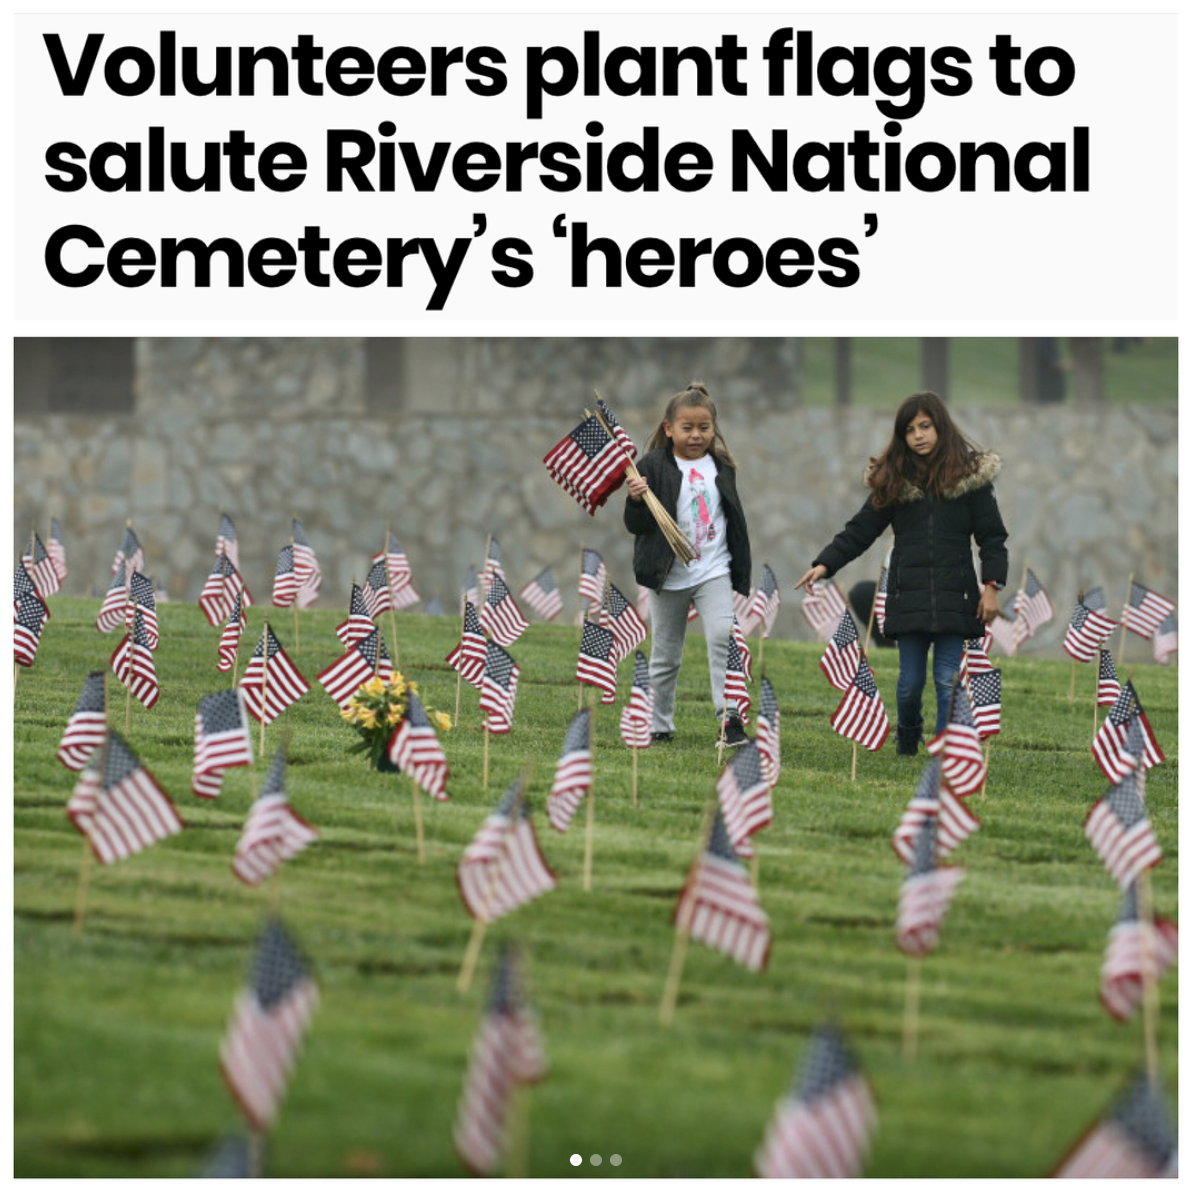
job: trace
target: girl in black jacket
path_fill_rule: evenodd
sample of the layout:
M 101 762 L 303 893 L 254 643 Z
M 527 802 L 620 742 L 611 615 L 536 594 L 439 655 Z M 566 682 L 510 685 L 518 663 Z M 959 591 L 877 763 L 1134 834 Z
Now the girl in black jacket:
M 937 734 L 944 729 L 965 638 L 979 638 L 999 612 L 997 591 L 1007 580 L 1006 532 L 995 497 L 993 482 L 1002 467 L 998 454 L 976 450 L 957 428 L 940 398 L 928 391 L 908 397 L 897 410 L 892 439 L 880 456 L 871 459 L 865 477 L 871 493 L 859 512 L 818 556 L 797 584 L 810 592 L 816 581 L 829 577 L 867 550 L 888 526 L 893 527 L 894 541 L 887 578 L 884 635 L 897 641 L 900 667 L 897 694 L 896 750 L 899 754 L 914 755 L 923 733 L 922 700 L 929 648 L 937 694 Z M 970 538 L 978 544 L 982 589 L 974 569 Z
M 727 712 L 725 689 L 729 633 L 734 616 L 733 589 L 748 596 L 751 576 L 751 553 L 745 518 L 736 489 L 735 464 L 720 433 L 715 405 L 704 385 L 694 382 L 670 399 L 664 417 L 637 466 L 639 477 L 628 477 L 624 524 L 635 536 L 634 569 L 637 582 L 651 590 L 652 654 L 649 673 L 653 691 L 652 739 L 660 743 L 673 740 L 676 686 L 683 655 L 685 631 L 691 602 L 696 607 L 706 635 L 713 702 L 721 722 L 720 739 L 729 747 L 748 743 L 738 712 Z M 677 559 L 643 499 L 648 490 L 671 512 L 699 555 L 687 566 Z

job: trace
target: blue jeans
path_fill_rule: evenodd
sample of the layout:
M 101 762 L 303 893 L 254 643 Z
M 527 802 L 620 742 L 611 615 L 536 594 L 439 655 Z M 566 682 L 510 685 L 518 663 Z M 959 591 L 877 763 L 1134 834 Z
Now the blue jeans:
M 916 632 L 898 636 L 899 674 L 897 689 L 897 727 L 900 732 L 914 732 L 917 737 L 923 734 L 922 698 L 926 681 L 928 651 L 931 646 L 933 676 L 937 697 L 937 735 L 945 728 L 953 686 L 956 679 L 964 644 L 963 637 L 959 634 Z

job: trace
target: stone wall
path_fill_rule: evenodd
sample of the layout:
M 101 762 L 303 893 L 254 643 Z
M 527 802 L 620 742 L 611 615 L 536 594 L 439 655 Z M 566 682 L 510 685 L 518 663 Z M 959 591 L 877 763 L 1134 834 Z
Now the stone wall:
M 148 568 L 175 598 L 195 599 L 210 565 L 219 508 L 225 507 L 238 526 L 245 578 L 257 596 L 267 597 L 277 549 L 287 541 L 291 514 L 299 516 L 324 566 L 323 605 L 344 606 L 352 576 L 362 578 L 389 522 L 409 555 L 419 593 L 454 609 L 465 568 L 481 561 L 487 531 L 498 535 L 507 575 L 515 589 L 550 563 L 564 595 L 573 592 L 580 545 L 599 549 L 631 597 L 630 540 L 623 528 L 618 497 L 591 520 L 544 472 L 541 456 L 569 429 L 596 386 L 640 444 L 655 425 L 667 397 L 694 377 L 706 380 L 719 404 L 723 429 L 740 466 L 739 481 L 752 532 L 755 563 L 768 559 L 785 591 L 865 497 L 860 478 L 866 456 L 887 439 L 891 415 L 881 409 L 810 407 L 802 400 L 797 341 L 786 339 L 408 339 L 369 343 L 362 339 L 173 339 L 137 340 L 134 413 L 123 416 L 20 414 L 15 423 L 15 538 L 59 515 L 71 569 L 66 592 L 79 594 L 107 584 L 108 566 L 129 516 L 147 549 Z M 1103 584 L 1111 611 L 1119 610 L 1129 573 L 1174 599 L 1178 592 L 1176 408 L 955 408 L 962 429 L 1005 456 L 998 497 L 1011 534 L 1014 584 L 1027 560 L 1051 593 L 1058 621 L 1035 641 L 1051 652 L 1079 587 Z M 886 541 L 847 570 L 841 584 L 876 575 Z M 809 636 L 789 595 L 775 635 Z

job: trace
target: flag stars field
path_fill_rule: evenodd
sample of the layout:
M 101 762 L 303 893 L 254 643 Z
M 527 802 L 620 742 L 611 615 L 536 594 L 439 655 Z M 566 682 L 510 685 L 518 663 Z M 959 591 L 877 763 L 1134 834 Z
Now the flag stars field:
M 267 757 L 225 771 L 219 798 L 203 802 L 190 791 L 197 705 L 231 682 L 214 668 L 219 634 L 193 602 L 159 606 L 158 704 L 133 716 L 129 745 L 175 805 L 185 828 L 116 864 L 93 867 L 83 936 L 69 935 L 84 842 L 63 811 L 79 776 L 55 757 L 90 672 L 106 669 L 117 638 L 96 632 L 97 601 L 57 595 L 33 665 L 20 673 L 14 727 L 14 1144 L 17 1175 L 189 1176 L 241 1119 L 217 1063 L 268 907 L 268 889 L 245 886 L 231 871 L 235 848 L 274 753 L 287 740 L 288 804 L 320 835 L 280 870 L 278 910 L 320 993 L 266 1142 L 269 1176 L 460 1176 L 452 1135 L 490 979 L 480 972 L 470 994 L 456 995 L 455 981 L 473 923 L 456 890 L 456 863 L 526 763 L 531 819 L 557 887 L 489 925 L 480 969 L 492 971 L 510 940 L 526 947 L 529 995 L 538 1013 L 548 1075 L 527 1088 L 529 1174 L 565 1176 L 571 1152 L 623 1153 L 616 1175 L 749 1177 L 808 1038 L 822 1020 L 836 1020 L 872 1092 L 877 1123 L 862 1171 L 871 1176 L 1046 1176 L 1113 1106 L 1144 1062 L 1141 1010 L 1118 1024 L 1099 1003 L 1101 969 L 1120 894 L 1082 827 L 1109 784 L 1092 756 L 1093 696 L 1066 703 L 1066 662 L 994 655 L 1009 703 L 988 758 L 987 795 L 968 802 L 981 823 L 951 859 L 966 871 L 924 971 L 922 1022 L 915 1061 L 904 1061 L 900 1037 L 905 961 L 893 942 L 903 868 L 890 843 L 924 768 L 883 750 L 860 755 L 856 784 L 849 780 L 849 744 L 828 725 L 837 696 L 818 667 L 824 644 L 766 640 L 764 663 L 779 710 L 781 776 L 772 791 L 773 824 L 755 834 L 758 899 L 772 930 L 772 956 L 762 973 L 692 942 L 671 1028 L 656 1021 L 672 945 L 674 907 L 696 853 L 704 806 L 715 792 L 714 727 L 701 634 L 689 633 L 673 744 L 640 751 L 638 807 L 631 803 L 631 754 L 619 728 L 636 660 L 618 662 L 618 704 L 595 707 L 593 890 L 582 891 L 582 829 L 552 830 L 545 808 L 578 699 L 579 625 L 534 622 L 509 649 L 522 671 L 510 732 L 491 737 L 491 787 L 481 788 L 482 729 L 476 691 L 467 685 L 459 727 L 438 738 L 448 760 L 447 801 L 423 800 L 427 864 L 417 864 L 410 778 L 375 772 L 347 750 L 357 739 L 314 678 L 346 652 L 334 629 L 347 617 L 344 589 L 335 608 L 300 612 L 300 649 L 280 638 L 311 690 L 267 724 Z M 1148 663 L 1125 667 L 1165 759 L 1146 771 L 1145 810 L 1163 857 L 1149 873 L 1157 917 L 1178 921 L 1177 672 Z M 463 614 L 399 617 L 396 664 L 420 684 L 424 705 L 453 706 L 457 674 L 444 659 L 461 641 Z M 1158 981 L 1160 1081 L 1175 1108 L 1179 969 L 1170 963 Z M 893 709 L 894 653 L 870 649 L 875 681 Z M 265 606 L 250 606 L 239 671 L 262 636 Z M 754 665 L 750 721 L 757 722 L 761 681 Z M 126 694 L 109 676 L 110 714 Z

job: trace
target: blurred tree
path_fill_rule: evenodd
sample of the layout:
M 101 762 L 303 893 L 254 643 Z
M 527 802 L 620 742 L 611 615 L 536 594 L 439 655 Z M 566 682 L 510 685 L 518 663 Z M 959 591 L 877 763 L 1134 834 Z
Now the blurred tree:
M 835 401 L 838 406 L 848 406 L 851 402 L 851 338 L 834 338 L 834 361 Z
M 949 343 L 947 337 L 933 338 L 926 337 L 921 339 L 921 387 L 925 390 L 938 394 L 947 404 L 950 400 L 949 381 Z
M 1075 402 L 1079 404 L 1103 404 L 1105 395 L 1103 340 L 1098 337 L 1070 338 L 1070 346 L 1073 374 L 1073 389 Z

